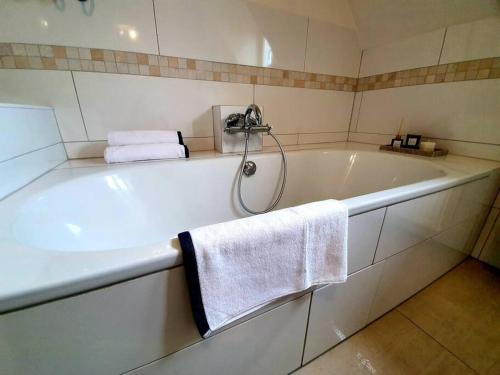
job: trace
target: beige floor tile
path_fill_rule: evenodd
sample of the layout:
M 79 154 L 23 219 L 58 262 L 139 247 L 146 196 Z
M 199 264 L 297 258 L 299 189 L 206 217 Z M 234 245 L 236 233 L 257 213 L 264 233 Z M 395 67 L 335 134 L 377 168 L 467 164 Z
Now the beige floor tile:
M 393 310 L 361 331 L 295 373 L 299 375 L 355 374 L 473 374 L 473 372 L 397 311 Z
M 495 373 L 500 375 L 500 318 L 500 276 L 498 272 L 480 262 L 473 259 L 469 259 L 458 267 L 400 306 L 398 310 L 468 365 L 481 374 Z

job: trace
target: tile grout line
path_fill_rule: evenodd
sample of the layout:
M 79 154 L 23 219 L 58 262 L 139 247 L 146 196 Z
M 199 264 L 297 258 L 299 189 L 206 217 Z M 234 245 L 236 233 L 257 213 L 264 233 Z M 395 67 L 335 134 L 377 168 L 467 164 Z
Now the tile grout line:
M 402 305 L 401 304 L 394 308 L 393 310 L 398 312 L 400 315 L 406 319 L 413 325 L 422 332 L 428 337 L 430 338 L 446 351 L 472 371 L 477 374 L 479 374 L 479 372 L 474 369 L 463 360 L 457 355 L 445 346 L 435 338 L 429 333 L 416 323 L 398 308 Z M 411 300 L 415 295 L 410 298 Z
M 152 1 L 153 13 L 155 26 L 156 38 L 158 54 L 158 56 L 161 56 L 160 51 L 159 39 L 158 32 L 158 26 L 156 17 L 155 0 L 150 0 Z
M 307 55 L 308 39 L 309 25 L 310 21 L 310 17 L 307 17 L 306 35 L 305 44 L 304 61 L 303 67 L 303 71 L 306 72 L 306 65 Z
M 301 360 L 299 368 L 303 366 L 304 364 L 304 359 L 306 346 L 307 340 L 308 330 L 309 326 L 310 316 L 312 306 L 312 302 L 314 290 L 313 289 L 310 293 L 310 298 L 308 310 L 307 320 L 305 329 L 304 340 L 302 349 L 302 353 Z
M 375 263 L 376 254 L 378 249 L 379 243 L 381 238 L 384 225 L 387 214 L 388 208 L 391 206 L 386 206 L 384 212 L 384 214 L 380 229 L 376 245 L 374 254 L 372 259 L 372 263 L 370 264 L 374 265 Z
M 492 236 L 499 218 L 500 214 L 497 214 L 487 235 L 482 247 L 481 248 L 478 254 L 476 259 L 480 260 L 481 255 L 483 251 L 491 236 Z M 493 211 L 494 205 L 492 204 L 488 213 L 483 221 L 481 228 L 484 230 L 486 224 L 489 216 L 492 212 Z M 500 187 L 497 192 L 497 195 L 500 194 Z M 478 242 L 479 238 L 476 240 L 476 244 Z
M 362 49 L 361 52 L 356 81 L 356 90 L 355 88 L 356 93 L 358 92 L 358 88 L 357 87 L 359 80 L 361 68 L 363 60 L 364 53 L 364 49 Z M 361 94 L 359 108 L 357 112 L 355 128 L 356 133 L 359 120 L 359 116 L 361 112 L 361 108 L 363 99 L 363 91 L 361 91 Z M 351 114 L 351 121 L 352 121 L 353 114 L 354 110 L 354 100 L 353 102 L 353 106 Z M 350 121 L 348 140 L 349 141 L 351 130 L 351 123 Z
M 86 137 L 88 142 L 92 141 L 89 138 L 85 120 L 81 106 L 80 100 L 79 97 L 77 90 L 75 81 L 73 71 L 70 71 L 72 79 L 74 89 L 78 105 L 82 120 L 84 127 Z
M 59 144 L 63 144 L 64 143 L 61 139 L 61 141 L 55 143 L 31 150 L 8 158 L 0 161 L 0 164 L 25 156 L 34 152 L 36 152 L 55 146 Z
M 437 65 L 439 65 L 441 61 L 443 49 L 444 49 L 445 42 L 447 34 L 448 27 L 445 27 L 444 36 L 443 34 L 443 39 L 439 55 Z

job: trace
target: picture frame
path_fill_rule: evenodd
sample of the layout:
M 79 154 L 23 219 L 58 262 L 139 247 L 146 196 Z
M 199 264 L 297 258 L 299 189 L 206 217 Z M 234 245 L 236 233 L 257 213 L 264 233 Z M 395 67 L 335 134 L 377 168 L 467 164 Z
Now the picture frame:
M 409 134 L 406 137 L 406 141 L 404 147 L 408 148 L 417 149 L 419 148 L 420 141 L 421 139 L 421 135 L 417 135 Z
M 394 148 L 399 148 L 403 146 L 403 139 L 399 138 L 395 138 L 391 140 L 391 146 Z

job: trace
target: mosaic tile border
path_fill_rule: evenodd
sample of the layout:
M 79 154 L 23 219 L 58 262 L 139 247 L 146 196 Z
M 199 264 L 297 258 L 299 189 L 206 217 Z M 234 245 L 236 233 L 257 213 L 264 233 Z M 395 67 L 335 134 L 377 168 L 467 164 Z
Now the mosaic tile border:
M 112 50 L 48 45 L 13 43 L 0 43 L 0 68 L 15 69 L 32 69 L 100 72 L 137 75 L 239 83 L 343 91 L 353 92 L 356 88 L 356 78 L 269 68 L 223 63 L 185 58 Z
M 356 91 L 368 91 L 389 88 L 409 86 L 438 83 L 488 79 L 493 79 L 500 78 L 500 56 L 493 58 L 489 58 L 481 59 L 416 68 L 358 78 Z
M 13 43 L 0 43 L 0 68 L 13 69 L 30 69 L 99 72 L 212 81 L 277 86 L 353 92 L 357 92 L 399 87 L 438 83 L 500 78 L 500 57 L 473 60 L 415 68 L 358 78 L 261 67 L 215 62 L 211 61 L 114 50 L 48 45 Z

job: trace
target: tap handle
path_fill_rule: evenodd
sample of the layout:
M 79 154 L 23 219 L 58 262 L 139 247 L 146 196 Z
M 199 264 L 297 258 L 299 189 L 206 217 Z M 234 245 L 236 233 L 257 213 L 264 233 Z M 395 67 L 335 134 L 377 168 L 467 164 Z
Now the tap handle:
M 253 104 L 250 104 L 247 108 L 245 114 L 245 126 L 261 126 L 262 124 L 262 115 L 260 109 L 257 105 Z M 254 113 L 256 117 L 252 118 L 252 117 L 252 113 Z
M 225 121 L 227 129 L 228 128 L 240 126 L 240 122 L 244 120 L 245 119 L 245 115 L 241 113 L 233 113 L 228 116 Z

